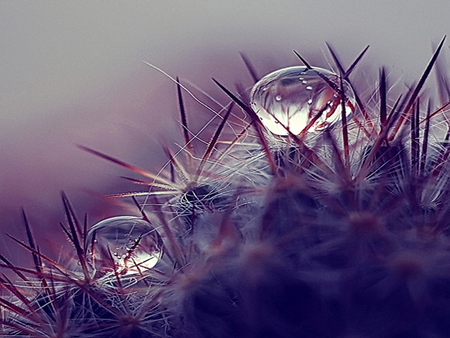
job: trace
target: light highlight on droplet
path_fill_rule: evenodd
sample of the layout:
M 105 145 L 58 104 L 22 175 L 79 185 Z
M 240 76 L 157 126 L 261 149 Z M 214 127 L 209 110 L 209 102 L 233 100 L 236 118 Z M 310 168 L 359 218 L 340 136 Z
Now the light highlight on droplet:
M 342 119 L 342 96 L 340 90 L 340 80 L 339 76 L 327 70 L 315 67 L 312 69 L 298 66 L 280 69 L 265 76 L 253 86 L 250 96 L 252 109 L 258 116 L 262 123 L 268 130 L 277 135 L 289 135 L 288 129 L 293 135 L 298 135 L 304 130 L 310 132 L 320 132 Z M 348 82 L 343 81 L 343 87 L 345 107 L 345 112 L 347 116 L 355 111 L 355 96 Z M 311 124 L 308 130 L 304 129 Z

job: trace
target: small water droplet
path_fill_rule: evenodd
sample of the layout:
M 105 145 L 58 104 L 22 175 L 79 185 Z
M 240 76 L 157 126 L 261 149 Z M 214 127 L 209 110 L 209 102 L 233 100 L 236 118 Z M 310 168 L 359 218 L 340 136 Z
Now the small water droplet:
M 327 70 L 319 68 L 309 69 L 305 67 L 288 67 L 273 72 L 260 79 L 254 86 L 250 94 L 253 109 L 267 129 L 277 135 L 287 135 L 291 132 L 296 135 L 300 134 L 314 116 L 324 109 L 324 105 L 337 106 L 331 115 L 319 118 L 308 132 L 317 132 L 316 127 L 320 124 L 320 130 L 325 126 L 329 127 L 341 119 L 342 109 L 339 104 L 341 95 L 329 84 L 341 85 L 339 76 Z M 343 80 L 343 86 L 347 104 L 345 113 L 350 114 L 355 106 L 355 96 L 349 84 Z M 325 76 L 328 81 L 324 80 Z
M 162 255 L 162 239 L 152 225 L 148 222 L 140 218 L 131 216 L 120 216 L 106 219 L 92 226 L 88 233 L 87 238 L 88 243 L 92 243 L 92 238 L 95 238 L 92 252 L 95 268 L 99 271 L 107 271 L 113 269 L 121 273 L 141 273 L 154 267 Z

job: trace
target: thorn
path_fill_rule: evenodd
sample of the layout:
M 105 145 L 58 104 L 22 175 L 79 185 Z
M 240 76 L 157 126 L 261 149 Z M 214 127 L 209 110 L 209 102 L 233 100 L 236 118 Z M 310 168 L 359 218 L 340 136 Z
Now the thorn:
M 255 69 L 250 61 L 244 53 L 240 53 L 240 55 L 245 64 L 246 67 L 249 72 L 251 77 L 255 84 L 259 79 L 259 78 L 255 70 Z
M 313 67 L 300 55 L 297 51 L 293 50 L 294 54 L 300 59 L 307 69 L 313 69 Z

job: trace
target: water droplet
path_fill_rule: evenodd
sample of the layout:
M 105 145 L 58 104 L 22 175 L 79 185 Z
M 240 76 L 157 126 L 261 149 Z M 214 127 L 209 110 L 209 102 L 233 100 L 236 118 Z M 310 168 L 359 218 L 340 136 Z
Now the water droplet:
M 340 89 L 340 80 L 339 76 L 327 70 L 319 68 L 310 69 L 298 66 L 280 69 L 265 76 L 254 85 L 251 92 L 251 107 L 260 118 L 265 127 L 275 135 L 289 135 L 288 130 L 295 135 L 300 134 L 312 119 L 321 114 L 307 132 L 319 132 L 339 121 L 342 116 L 342 111 Z M 355 109 L 355 96 L 349 84 L 343 80 L 343 88 L 345 96 L 345 112 L 350 115 Z M 332 107 L 329 113 L 324 112 L 326 106 Z
M 162 255 L 162 239 L 152 225 L 141 218 L 130 216 L 119 216 L 103 220 L 93 226 L 89 231 L 87 237 L 87 242 L 93 257 L 95 268 L 100 271 L 104 272 L 114 270 L 122 274 L 129 273 L 145 273 L 145 271 L 154 267 Z

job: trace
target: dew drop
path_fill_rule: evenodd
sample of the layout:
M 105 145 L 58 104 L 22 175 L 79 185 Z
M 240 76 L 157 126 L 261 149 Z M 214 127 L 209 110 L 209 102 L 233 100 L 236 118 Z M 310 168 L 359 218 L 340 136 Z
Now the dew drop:
M 259 117 L 265 127 L 275 135 L 289 135 L 288 130 L 295 135 L 299 135 L 317 114 L 322 113 L 307 132 L 320 132 L 324 130 L 324 126 L 328 127 L 333 125 L 341 119 L 342 115 L 341 96 L 339 92 L 340 80 L 339 76 L 327 70 L 320 68 L 309 68 L 297 66 L 280 69 L 265 76 L 254 85 L 250 94 L 252 108 Z M 355 111 L 355 96 L 348 82 L 343 81 L 343 87 L 345 99 L 345 110 L 348 115 Z M 323 114 L 326 105 L 334 108 L 331 114 Z
M 153 268 L 162 256 L 162 239 L 153 226 L 147 221 L 137 217 L 131 216 L 119 216 L 103 220 L 91 227 L 89 231 L 86 239 L 92 255 L 95 268 L 99 271 L 104 272 L 114 270 L 122 274 L 128 274 L 145 273 L 146 270 Z

